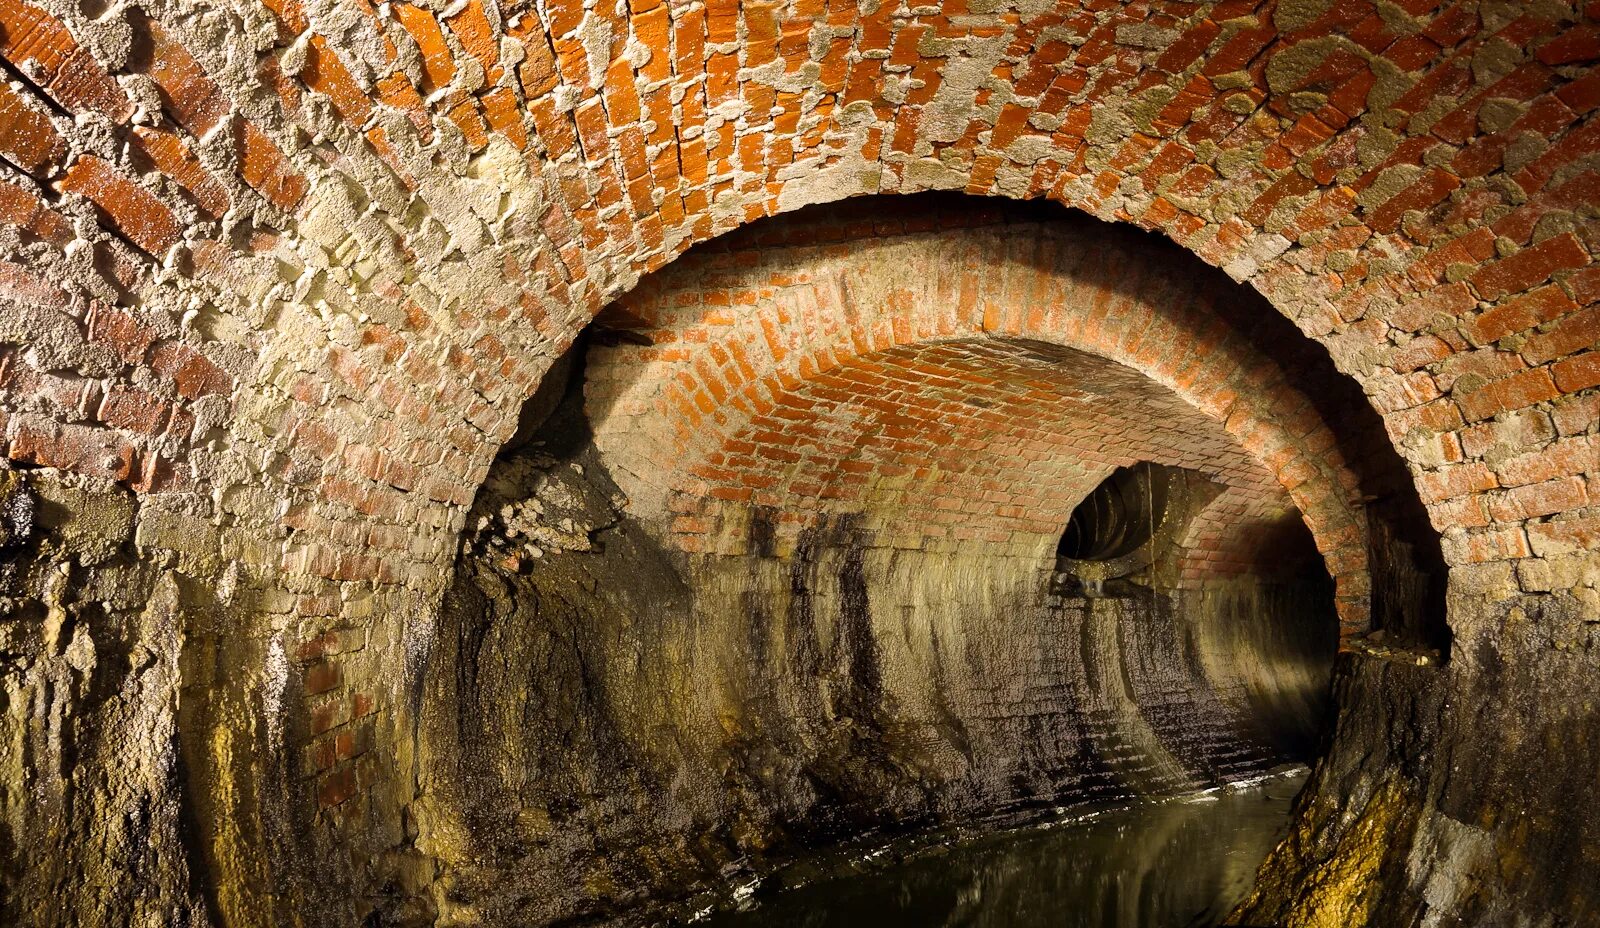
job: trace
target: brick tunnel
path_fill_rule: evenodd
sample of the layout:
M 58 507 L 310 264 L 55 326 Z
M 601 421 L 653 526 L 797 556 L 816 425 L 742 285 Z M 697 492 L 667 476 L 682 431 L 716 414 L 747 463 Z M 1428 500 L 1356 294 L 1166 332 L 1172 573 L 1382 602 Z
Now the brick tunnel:
M 1600 4 L 1579 1 L 1287 0 L 932 3 L 253 0 L 0 0 L 0 922 L 30 926 L 366 926 L 679 924 L 710 896 L 873 836 L 919 835 L 1044 808 L 1099 808 L 1231 788 L 1301 763 L 1311 768 L 1285 831 L 1225 923 L 1262 926 L 1584 925 L 1600 920 L 1594 683 L 1600 638 Z

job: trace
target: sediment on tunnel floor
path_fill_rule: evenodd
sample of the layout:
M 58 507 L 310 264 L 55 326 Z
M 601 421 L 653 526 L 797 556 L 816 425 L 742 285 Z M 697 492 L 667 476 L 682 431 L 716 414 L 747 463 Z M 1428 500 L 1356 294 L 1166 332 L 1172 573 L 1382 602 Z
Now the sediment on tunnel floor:
M 647 921 L 689 896 L 853 837 L 990 819 L 1030 809 L 1172 794 L 1236 782 L 1312 757 L 1329 710 L 1327 682 L 1337 636 L 1331 584 L 1314 554 L 1205 584 L 1160 583 L 1097 599 L 1059 586 L 1052 537 L 1041 557 L 977 548 L 955 553 L 881 544 L 865 519 L 840 515 L 818 520 L 780 550 L 771 546 L 777 513 L 754 514 L 744 554 L 690 552 L 634 513 L 611 478 L 574 390 L 556 416 L 495 465 L 476 504 L 430 655 L 422 698 L 420 848 L 440 861 L 432 896 L 442 922 L 471 911 L 493 923 L 542 923 L 589 917 Z

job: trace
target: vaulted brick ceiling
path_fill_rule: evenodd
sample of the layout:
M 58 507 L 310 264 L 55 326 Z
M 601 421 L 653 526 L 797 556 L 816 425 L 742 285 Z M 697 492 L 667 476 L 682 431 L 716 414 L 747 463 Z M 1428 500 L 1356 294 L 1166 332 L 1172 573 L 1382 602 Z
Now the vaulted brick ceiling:
M 882 544 L 950 550 L 964 542 L 1034 560 L 1048 556 L 1073 507 L 1113 468 L 1147 460 L 1198 470 L 1228 486 L 1240 534 L 1248 534 L 1273 511 L 1300 510 L 1336 580 L 1347 633 L 1367 629 L 1367 517 L 1354 502 L 1362 484 L 1307 390 L 1320 386 L 1315 373 L 1266 351 L 1284 332 L 1257 330 L 1271 312 L 1217 275 L 1197 275 L 1183 255 L 1145 237 L 1058 215 L 992 217 L 934 209 L 920 214 L 880 209 L 864 229 L 845 217 L 788 223 L 785 241 L 763 241 L 758 227 L 717 252 L 687 257 L 601 314 L 596 324 L 630 332 L 618 345 L 590 352 L 585 394 L 598 441 L 638 513 L 669 527 L 681 548 L 732 553 L 746 549 L 751 519 L 776 519 L 780 544 L 824 517 L 859 516 Z
M 392 572 L 429 588 L 478 477 L 547 363 L 603 303 L 690 245 L 767 213 L 852 194 L 941 188 L 1012 197 L 1040 196 L 1159 230 L 1261 290 L 1363 382 L 1410 461 L 1458 565 L 1522 558 L 1592 539 L 1594 518 L 1547 519 L 1589 505 L 1597 360 L 1594 272 L 1598 75 L 1596 26 L 1563 18 L 1562 5 L 1157 3 L 907 7 L 824 4 L 449 5 L 326 3 L 107 9 L 3 0 L 2 203 L 9 222 L 2 287 L 15 305 L 1 325 L 7 454 L 171 493 L 250 488 L 290 503 L 295 531 L 281 550 L 254 552 L 261 568 L 333 578 L 375 576 L 384 535 L 354 526 L 435 521 L 439 543 L 407 546 L 415 563 Z M 1525 454 L 1483 459 L 1485 434 L 1521 441 Z M 226 511 L 195 512 L 226 528 Z

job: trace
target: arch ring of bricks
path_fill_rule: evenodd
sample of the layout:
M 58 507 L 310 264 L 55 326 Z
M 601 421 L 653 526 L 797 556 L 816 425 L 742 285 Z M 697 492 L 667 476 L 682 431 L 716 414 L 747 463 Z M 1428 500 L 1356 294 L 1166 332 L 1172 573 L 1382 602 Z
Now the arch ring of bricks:
M 1004 344 L 1039 343 L 1068 350 L 1018 368 L 1013 381 L 1048 380 L 1051 367 L 1094 368 L 1076 352 L 1109 359 L 1159 384 L 1185 402 L 1143 416 L 1129 403 L 1125 431 L 1155 433 L 1144 443 L 1173 463 L 1225 466 L 1230 442 L 1274 477 L 1300 510 L 1334 579 L 1342 633 L 1355 636 L 1368 628 L 1370 591 L 1364 511 L 1355 503 L 1358 481 L 1315 408 L 1279 366 L 1217 318 L 1213 301 L 1229 298 L 1223 287 L 1205 286 L 1141 253 L 1137 236 L 1106 234 L 1091 222 L 1006 226 L 704 256 L 667 269 L 628 296 L 616 312 L 651 342 L 599 349 L 590 361 L 585 390 L 597 441 L 641 514 L 681 529 L 690 522 L 672 517 L 710 495 L 734 502 L 752 499 L 782 508 L 800 503 L 783 493 L 828 481 L 830 469 L 868 466 L 866 461 L 821 455 L 776 489 L 769 474 L 796 457 L 781 450 L 757 460 L 749 448 L 801 416 L 815 419 L 894 383 L 966 376 L 970 388 L 1007 376 Z M 1066 497 L 1005 519 L 1052 544 L 1072 506 L 1093 484 L 1062 487 Z M 1000 434 L 1052 413 L 1047 404 L 1073 392 L 1070 386 L 1053 394 L 1034 390 L 1041 407 L 1030 410 L 1026 397 L 990 417 L 985 426 Z M 1093 375 L 1114 396 L 1139 398 L 1138 386 L 1121 386 L 1114 371 Z M 833 389 L 799 403 L 794 398 L 831 377 Z M 1025 460 L 1006 472 L 1012 484 L 1030 483 Z M 956 455 L 995 455 L 991 439 Z M 1213 449 L 1184 459 L 1183 443 Z M 1044 479 L 1043 462 L 1036 462 L 1032 483 Z M 1226 435 L 1206 445 L 1217 424 Z M 930 407 L 927 422 L 943 414 Z
M 910 8 L 826 3 L 546 4 L 470 0 L 441 9 L 404 2 L 265 0 L 214 18 L 153 3 L 87 7 L 64 0 L 1 1 L 0 212 L 17 233 L 0 259 L 0 383 L 7 457 L 121 480 L 171 516 L 242 530 L 229 549 L 247 564 L 338 603 L 337 583 L 376 582 L 436 597 L 471 493 L 548 363 L 602 305 L 691 246 L 763 216 L 855 194 L 943 189 L 1059 202 L 1156 230 L 1261 291 L 1361 381 L 1418 478 L 1451 565 L 1477 589 L 1567 583 L 1532 562 L 1594 550 L 1600 406 L 1600 269 L 1595 268 L 1600 140 L 1600 5 L 1489 5 L 1422 0 L 1320 4 L 1131 2 L 974 11 L 964 2 Z M 254 542 L 274 522 L 208 499 L 214 493 L 287 503 L 290 544 Z

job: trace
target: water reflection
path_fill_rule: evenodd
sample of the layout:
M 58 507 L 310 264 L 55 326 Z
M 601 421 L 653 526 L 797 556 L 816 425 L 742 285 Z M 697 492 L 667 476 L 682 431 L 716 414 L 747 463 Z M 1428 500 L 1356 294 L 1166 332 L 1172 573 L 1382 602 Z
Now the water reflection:
M 1201 928 L 1215 924 L 1247 891 L 1259 864 L 1284 831 L 1291 799 L 1304 781 L 1300 775 L 1201 800 L 1135 806 L 1075 824 L 1040 827 L 918 848 L 907 853 L 890 848 L 874 862 L 860 861 L 830 875 L 804 874 L 801 867 L 774 881 L 806 884 L 747 901 L 745 910 L 719 913 L 701 923 L 718 928 L 822 928 L 826 926 L 1009 928 Z

